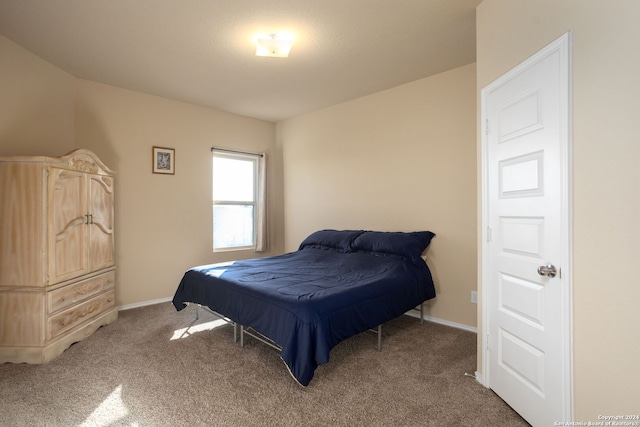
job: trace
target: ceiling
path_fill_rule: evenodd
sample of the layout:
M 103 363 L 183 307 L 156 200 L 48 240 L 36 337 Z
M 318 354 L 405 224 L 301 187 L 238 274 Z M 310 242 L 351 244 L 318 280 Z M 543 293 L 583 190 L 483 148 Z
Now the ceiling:
M 0 34 L 76 77 L 270 121 L 278 121 L 387 89 L 464 65 L 475 62 L 475 9 L 480 0 L 109 0 L 0 0 Z M 293 32 L 295 39 L 289 58 L 255 57 L 255 36 L 260 33 L 273 34 L 282 31 Z

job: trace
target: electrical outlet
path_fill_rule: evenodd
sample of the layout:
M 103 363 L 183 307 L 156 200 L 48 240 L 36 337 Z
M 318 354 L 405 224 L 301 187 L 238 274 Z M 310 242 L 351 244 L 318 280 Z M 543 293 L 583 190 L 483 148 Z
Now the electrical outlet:
M 471 303 L 476 304 L 477 304 L 477 292 L 475 291 L 471 291 Z

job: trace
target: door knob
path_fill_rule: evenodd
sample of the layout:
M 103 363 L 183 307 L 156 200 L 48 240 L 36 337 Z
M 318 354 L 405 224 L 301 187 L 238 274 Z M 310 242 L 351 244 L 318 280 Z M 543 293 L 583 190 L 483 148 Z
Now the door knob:
M 555 266 L 551 264 L 547 264 L 546 266 L 542 266 L 538 267 L 537 271 L 539 275 L 544 276 L 546 276 L 552 278 L 556 276 L 557 272 L 557 270 Z

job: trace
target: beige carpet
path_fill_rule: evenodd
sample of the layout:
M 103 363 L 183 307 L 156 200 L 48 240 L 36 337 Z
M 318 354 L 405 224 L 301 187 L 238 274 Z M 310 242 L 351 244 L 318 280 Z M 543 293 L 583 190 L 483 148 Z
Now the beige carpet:
M 383 352 L 376 351 L 376 334 L 364 333 L 345 341 L 332 350 L 330 363 L 320 367 L 309 386 L 304 389 L 292 379 L 276 351 L 254 340 L 249 340 L 243 350 L 232 339 L 232 326 L 216 326 L 215 317 L 202 311 L 200 320 L 196 323 L 194 306 L 178 312 L 168 303 L 120 312 L 118 321 L 100 329 L 88 339 L 74 345 L 53 361 L 44 365 L 0 364 L 0 426 L 13 426 L 349 426 L 524 426 L 528 425 L 495 394 L 464 374 L 474 372 L 476 365 L 476 334 L 428 322 L 422 327 L 417 319 L 405 316 L 384 325 Z

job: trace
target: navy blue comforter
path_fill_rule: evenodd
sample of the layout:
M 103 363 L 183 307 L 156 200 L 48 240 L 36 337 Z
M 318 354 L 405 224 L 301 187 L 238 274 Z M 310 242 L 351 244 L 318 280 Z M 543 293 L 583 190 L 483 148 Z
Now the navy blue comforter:
M 342 340 L 399 316 L 436 295 L 430 271 L 424 261 L 414 262 L 368 253 L 345 253 L 314 247 L 306 247 L 298 251 L 278 256 L 196 267 L 186 272 L 173 298 L 173 303 L 177 310 L 185 309 L 187 301 L 202 304 L 242 325 L 252 328 L 276 342 L 282 349 L 281 357 L 299 383 L 305 386 L 309 384 L 317 366 L 328 362 L 330 350 Z

